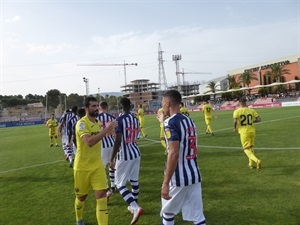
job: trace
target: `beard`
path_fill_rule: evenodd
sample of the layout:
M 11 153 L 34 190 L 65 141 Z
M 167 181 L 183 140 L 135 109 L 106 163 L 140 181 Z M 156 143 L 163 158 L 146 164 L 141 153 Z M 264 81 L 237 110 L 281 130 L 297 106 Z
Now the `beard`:
M 93 117 L 97 117 L 98 113 L 98 110 L 93 112 L 91 111 L 88 112 L 89 116 Z

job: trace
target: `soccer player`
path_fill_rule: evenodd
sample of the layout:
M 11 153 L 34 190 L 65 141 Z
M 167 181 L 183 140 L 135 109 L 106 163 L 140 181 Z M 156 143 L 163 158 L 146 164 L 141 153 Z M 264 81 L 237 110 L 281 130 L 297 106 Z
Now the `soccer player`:
M 52 113 L 50 118 L 46 123 L 46 125 L 49 129 L 50 146 L 50 147 L 54 147 L 53 146 L 54 143 L 57 148 L 58 146 L 57 140 L 58 134 L 58 121 L 55 119 L 54 114 L 53 115 Z M 54 138 L 54 142 L 53 144 L 53 140 Z
M 115 139 L 113 135 L 111 134 L 107 134 L 107 135 L 103 137 L 102 141 L 101 150 L 101 157 L 103 161 L 104 166 L 106 167 L 109 163 L 112 155 Z M 116 118 L 108 113 L 108 103 L 104 101 L 100 103 L 100 113 L 98 114 L 98 118 L 101 123 L 102 130 L 103 129 L 104 129 L 110 121 L 115 121 Z M 114 181 L 115 177 L 115 170 L 109 167 L 109 173 L 108 173 L 110 180 L 110 188 L 107 193 L 108 198 L 115 190 L 115 185 Z
M 130 111 L 130 100 L 127 98 L 123 98 L 119 101 L 123 111 L 123 114 L 117 118 L 118 125 L 116 128 L 116 132 L 115 143 L 113 148 L 113 152 L 110 163 L 110 167 L 115 170 L 115 183 L 123 199 L 127 202 L 128 206 L 128 210 L 132 213 L 133 217 L 130 224 L 133 225 L 137 223 L 140 216 L 143 214 L 144 210 L 137 203 L 139 195 L 139 175 L 141 154 L 136 142 L 139 131 L 139 121 Z M 126 186 L 127 181 L 129 181 L 131 185 L 131 192 Z
M 181 94 L 175 90 L 170 90 L 165 93 L 162 100 L 162 105 L 164 112 L 171 116 L 165 120 L 163 113 L 158 113 L 157 118 L 159 121 L 164 123 L 164 131 L 168 149 L 168 154 L 165 171 L 164 179 L 162 184 L 161 193 L 162 208 L 160 213 L 162 217 L 162 225 L 175 225 L 174 216 L 180 212 L 182 213 L 183 220 L 190 221 L 195 225 L 205 225 L 206 223 L 203 211 L 201 177 L 197 162 L 197 131 L 196 126 L 193 120 L 181 114 L 180 110 Z
M 99 106 L 97 99 L 94 97 L 87 97 L 84 103 L 86 115 L 77 122 L 75 131 L 76 135 L 77 150 L 74 163 L 74 188 L 76 197 L 75 200 L 75 212 L 77 225 L 84 225 L 83 218 L 83 214 L 84 202 L 88 194 L 90 188 L 94 189 L 96 200 L 96 214 L 98 225 L 108 225 L 107 201 L 106 190 L 107 192 L 106 173 L 102 160 L 99 154 L 99 151 L 101 144 L 100 142 L 107 133 L 113 133 L 117 124 L 116 120 L 108 124 L 102 131 L 101 129 L 100 123 L 96 118 L 98 114 Z
M 202 110 L 205 118 L 205 122 L 207 126 L 206 130 L 206 134 L 212 134 L 210 135 L 214 136 L 214 133 L 213 133 L 211 125 L 212 117 L 213 108 L 211 104 L 207 101 L 205 101 L 204 105 Z
M 139 108 L 137 114 L 139 120 L 140 126 L 140 130 L 142 134 L 143 139 L 144 138 L 147 137 L 147 134 L 144 127 L 145 123 L 144 109 L 143 108 L 141 103 L 139 106 Z
M 71 129 L 71 127 L 68 127 L 72 124 L 69 124 L 70 119 L 77 115 L 78 106 L 73 106 L 71 110 L 71 111 L 65 113 L 65 114 L 60 125 L 65 126 L 64 134 L 60 128 L 61 135 L 62 133 L 63 145 L 63 149 L 66 159 L 69 163 L 70 167 L 72 166 L 73 162 L 73 148 L 69 147 L 69 133 Z
M 183 106 L 185 105 L 184 104 L 182 101 L 180 104 L 180 112 L 185 115 L 189 117 L 189 113 L 187 108 Z
M 167 155 L 167 149 L 166 142 L 165 138 L 164 133 L 163 123 L 160 123 L 160 141 L 165 150 L 165 154 Z M 163 108 L 159 108 L 161 109 L 158 109 L 157 114 L 158 114 L 162 113 L 165 114 Z M 165 118 L 166 120 L 167 116 L 166 114 L 164 118 Z
M 256 131 L 254 125 L 254 123 L 259 122 L 262 120 L 261 119 L 257 112 L 253 109 L 247 107 L 246 100 L 247 99 L 240 99 L 240 108 L 236 109 L 233 114 L 234 124 L 234 132 L 238 131 L 243 149 L 249 160 L 248 167 L 252 169 L 255 166 L 252 164 L 256 163 L 256 169 L 259 171 L 261 168 L 261 160 L 258 159 L 254 154 L 254 150 L 253 150 L 255 139 Z
M 68 148 L 73 151 L 73 153 L 72 157 L 76 154 L 76 140 L 75 129 L 77 121 L 83 117 L 84 115 L 85 117 L 85 110 L 84 108 L 80 108 L 77 112 L 77 115 L 72 116 L 69 120 L 68 122 L 68 126 L 67 126 L 69 130 L 68 133 Z M 70 158 L 73 160 L 68 162 L 70 162 L 70 167 L 73 168 L 74 158 Z

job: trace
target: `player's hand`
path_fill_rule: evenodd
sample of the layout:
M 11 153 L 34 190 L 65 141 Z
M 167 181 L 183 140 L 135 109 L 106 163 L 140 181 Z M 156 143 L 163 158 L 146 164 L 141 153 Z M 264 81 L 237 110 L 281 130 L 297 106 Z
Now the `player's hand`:
M 166 200 L 168 200 L 172 198 L 169 194 L 169 185 L 168 183 L 164 183 L 162 184 L 161 193 L 161 197 Z
M 114 170 L 115 170 L 115 161 L 114 160 L 109 162 L 109 167 Z
M 161 123 L 163 123 L 165 119 L 165 116 L 163 112 L 158 112 L 156 116 L 157 120 Z
M 116 121 L 112 121 L 108 123 L 107 124 L 106 128 L 108 129 L 108 133 L 113 135 L 115 132 L 115 128 L 118 124 L 118 122 Z

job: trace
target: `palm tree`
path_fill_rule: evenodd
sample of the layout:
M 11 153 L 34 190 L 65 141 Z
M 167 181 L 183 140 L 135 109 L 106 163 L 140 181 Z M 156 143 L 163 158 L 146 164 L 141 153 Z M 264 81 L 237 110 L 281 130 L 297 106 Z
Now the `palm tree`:
M 245 71 L 244 74 L 243 72 L 239 78 L 239 80 L 243 85 L 245 88 L 245 85 L 249 88 L 249 86 L 253 80 L 258 80 L 258 79 L 255 74 L 251 71 Z M 250 95 L 251 89 L 248 89 Z
M 268 71 L 263 75 L 271 77 L 272 82 L 280 82 L 280 81 L 283 76 L 283 75 L 288 74 L 289 76 L 290 72 L 288 69 L 284 69 L 284 65 L 280 66 L 279 64 L 274 64 L 272 65 L 271 66 L 271 71 Z
M 228 87 L 229 85 L 228 89 L 239 88 L 240 85 L 240 81 L 236 80 L 236 77 L 234 76 L 230 76 L 228 73 L 226 80 L 227 78 L 228 83 Z
M 213 93 L 214 97 L 214 101 L 215 99 L 216 94 L 215 94 L 217 90 L 217 86 L 220 86 L 215 83 L 217 82 L 211 81 L 210 81 L 206 87 L 210 89 L 209 91 L 205 92 L 206 93 L 210 92 Z

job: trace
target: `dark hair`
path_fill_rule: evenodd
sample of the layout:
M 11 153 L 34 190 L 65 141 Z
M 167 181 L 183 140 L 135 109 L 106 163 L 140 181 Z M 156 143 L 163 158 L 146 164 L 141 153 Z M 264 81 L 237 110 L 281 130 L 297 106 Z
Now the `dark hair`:
M 108 103 L 106 101 L 102 101 L 100 104 L 101 109 L 107 109 L 108 107 Z
M 170 90 L 166 92 L 165 93 L 163 97 L 165 98 L 169 98 L 170 101 L 172 105 L 176 104 L 180 105 L 178 104 L 181 104 L 182 98 L 180 93 L 176 90 Z
M 90 102 L 95 101 L 93 102 L 98 102 L 96 98 L 92 96 L 88 96 L 90 97 L 86 97 L 86 99 L 84 101 L 84 105 L 85 107 L 89 107 L 90 103 Z
M 83 118 L 81 117 L 85 116 L 86 112 L 85 114 L 85 109 L 84 108 L 80 108 L 77 113 L 80 118 Z
M 131 103 L 129 99 L 125 97 L 121 99 L 120 102 L 121 107 L 125 110 L 130 111 L 131 106 L 130 108 Z
M 72 112 L 77 113 L 78 107 L 77 106 L 73 106 L 72 108 Z
M 247 99 L 245 98 L 241 98 L 240 97 L 239 102 L 244 103 L 248 102 L 247 101 Z

